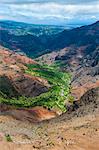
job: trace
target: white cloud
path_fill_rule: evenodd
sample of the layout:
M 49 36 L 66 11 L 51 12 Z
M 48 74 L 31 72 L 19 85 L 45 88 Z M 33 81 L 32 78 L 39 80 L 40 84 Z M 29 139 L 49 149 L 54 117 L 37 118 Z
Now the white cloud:
M 38 20 L 43 20 L 48 21 L 48 17 L 49 19 L 49 21 L 54 19 L 57 18 L 57 22 L 59 19 L 59 22 L 63 20 L 64 22 L 68 22 L 72 20 L 77 22 L 78 19 L 78 21 L 83 19 L 86 20 L 91 20 L 89 19 L 98 20 L 99 18 L 99 3 L 97 2 L 93 4 L 91 3 L 88 4 L 90 5 L 82 4 L 67 4 L 51 2 L 49 3 L 31 3 L 25 4 L 27 3 L 21 4 L 0 4 L 2 5 L 1 8 L 2 8 L 0 12 L 2 12 L 0 14 L 4 14 L 8 13 L 8 18 L 11 18 L 16 17 L 16 19 L 21 17 L 22 18 L 23 16 L 23 22 L 26 18 L 32 21 L 37 19 Z M 6 13 L 5 11 L 6 9 Z
M 97 19 L 97 17 L 95 16 L 91 16 L 92 19 Z

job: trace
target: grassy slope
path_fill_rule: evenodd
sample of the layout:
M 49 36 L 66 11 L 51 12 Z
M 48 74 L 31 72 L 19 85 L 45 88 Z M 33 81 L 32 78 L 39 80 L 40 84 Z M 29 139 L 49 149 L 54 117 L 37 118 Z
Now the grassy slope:
M 50 109 L 55 108 L 57 108 L 64 112 L 66 111 L 65 103 L 66 99 L 70 99 L 71 98 L 70 93 L 70 75 L 68 73 L 64 73 L 60 71 L 59 70 L 54 64 L 54 66 L 40 65 L 28 65 L 27 64 L 28 68 L 26 71 L 27 74 L 32 74 L 30 75 L 41 77 L 47 79 L 51 86 L 51 87 L 48 92 L 41 94 L 41 95 L 34 98 L 19 97 L 19 99 L 13 98 L 14 99 L 5 98 L 2 96 L 1 95 L 0 102 L 3 103 L 4 103 L 17 106 L 20 107 L 29 107 L 40 106 L 44 106 Z

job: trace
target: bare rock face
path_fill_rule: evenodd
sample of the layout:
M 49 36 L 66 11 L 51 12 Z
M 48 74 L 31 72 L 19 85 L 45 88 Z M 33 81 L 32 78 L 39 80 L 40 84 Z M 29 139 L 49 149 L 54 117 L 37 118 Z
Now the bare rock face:
M 34 97 L 40 95 L 40 94 L 48 91 L 49 86 L 46 80 L 43 79 L 38 77 L 34 77 L 30 75 L 25 74 L 25 69 L 27 69 L 26 64 L 36 64 L 37 62 L 25 56 L 17 54 L 14 52 L 9 51 L 9 50 L 2 47 L 0 47 L 0 90 L 6 94 L 10 97 L 25 96 Z

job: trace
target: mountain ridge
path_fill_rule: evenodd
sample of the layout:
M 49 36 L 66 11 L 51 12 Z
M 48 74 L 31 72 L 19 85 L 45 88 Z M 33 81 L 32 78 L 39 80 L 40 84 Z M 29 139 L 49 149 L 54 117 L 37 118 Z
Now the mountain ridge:
M 37 57 L 45 53 L 47 53 L 55 50 L 58 51 L 58 50 L 66 47 L 67 46 L 69 47 L 74 45 L 75 46 L 89 46 L 85 49 L 87 53 L 89 48 L 90 49 L 96 48 L 97 44 L 99 43 L 98 38 L 98 32 L 99 26 L 98 28 L 99 21 L 97 21 L 97 22 L 91 25 L 84 26 L 77 28 L 76 28 L 69 30 L 60 29 L 55 31 L 55 34 L 52 33 L 54 33 L 52 29 L 51 29 L 48 31 L 48 29 L 44 29 L 44 28 L 40 31 L 44 33 L 39 36 L 38 32 L 39 32 L 40 29 L 39 28 L 37 32 L 35 28 L 34 28 L 33 32 L 37 34 L 31 34 L 32 31 L 27 30 L 25 31 L 22 30 L 20 25 L 17 34 L 13 33 L 15 32 L 9 34 L 9 27 L 11 26 L 5 28 L 6 30 L 6 31 L 3 29 L 0 30 L 1 34 L 1 37 L 0 42 L 2 46 L 7 47 L 13 50 L 24 52 L 24 54 L 26 54 L 31 57 Z M 46 33 L 46 31 L 49 33 L 51 34 L 47 34 Z M 17 29 L 15 26 L 15 30 Z M 23 35 L 19 34 L 22 33 Z M 37 35 L 38 34 L 38 36 L 34 36 Z M 93 44 L 90 43 L 92 42 Z M 27 28 L 28 30 L 28 27 Z M 63 30 L 65 31 L 62 31 Z M 10 38 L 7 38 L 8 37 Z M 30 40 L 27 40 L 28 39 Z

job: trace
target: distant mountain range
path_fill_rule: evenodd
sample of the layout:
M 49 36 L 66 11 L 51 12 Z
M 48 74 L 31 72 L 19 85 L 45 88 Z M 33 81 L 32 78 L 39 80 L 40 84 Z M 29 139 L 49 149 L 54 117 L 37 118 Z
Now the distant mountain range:
M 58 26 L 50 26 L 34 25 L 30 24 L 22 23 L 7 21 L 1 21 L 0 24 L 0 36 L 1 36 L 0 40 L 0 44 L 3 46 L 15 51 L 23 53 L 29 56 L 30 57 L 34 58 L 46 53 L 50 52 L 54 50 L 56 51 L 66 47 L 72 47 L 73 49 L 73 53 L 77 53 L 76 52 L 77 47 L 82 47 L 80 46 L 86 47 L 84 51 L 84 53 L 89 53 L 99 45 L 99 22 L 93 23 L 95 24 L 80 27 L 72 29 L 67 30 L 66 27 Z
M 0 34 L 1 38 L 0 39 L 0 43 L 1 45 L 11 49 L 12 50 L 23 53 L 31 57 L 37 57 L 49 51 L 50 49 L 49 44 L 47 43 L 51 43 L 50 40 L 52 41 L 53 38 L 57 36 L 54 35 L 58 34 L 64 30 L 67 30 L 72 29 L 72 26 L 68 27 L 70 26 L 65 27 L 63 26 L 41 25 L 36 25 L 23 23 L 19 22 L 9 21 L 0 21 Z

